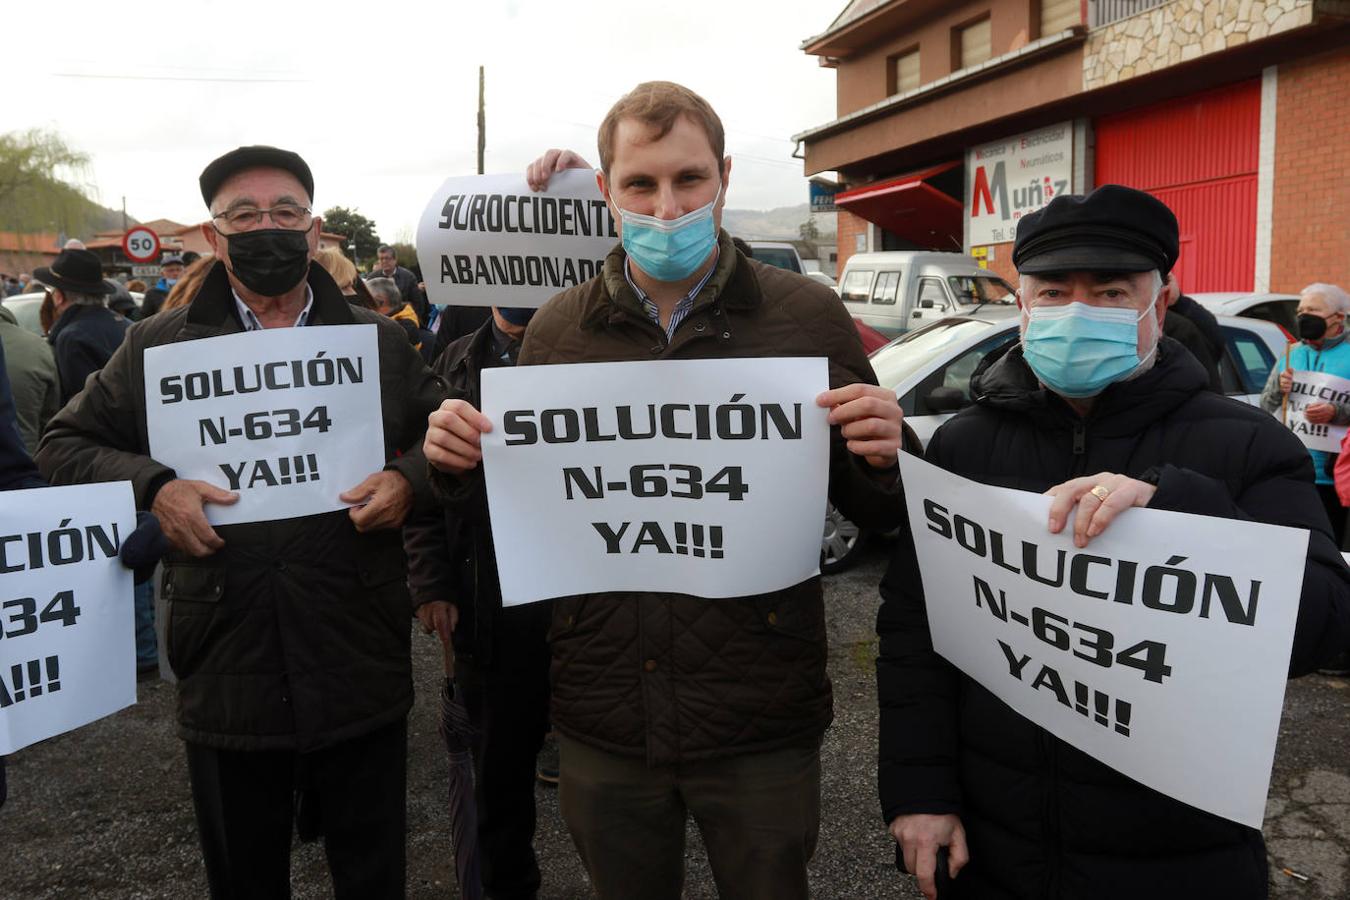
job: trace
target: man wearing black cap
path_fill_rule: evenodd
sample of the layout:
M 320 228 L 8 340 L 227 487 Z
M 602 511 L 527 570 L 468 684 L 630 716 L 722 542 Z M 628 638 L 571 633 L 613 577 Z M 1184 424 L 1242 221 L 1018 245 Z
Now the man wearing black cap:
M 56 359 L 61 385 L 61 402 L 65 403 L 83 388 L 89 375 L 103 367 L 121 344 L 129 322 L 106 307 L 107 295 L 112 292 L 102 277 L 101 266 L 96 255 L 85 249 L 66 249 L 61 252 L 50 266 L 35 269 L 34 278 L 50 288 L 56 320 L 48 335 Z
M 1350 573 L 1337 555 L 1303 447 L 1269 415 L 1206 390 L 1206 373 L 1178 343 L 1161 336 L 1169 273 L 1179 253 L 1177 222 L 1165 205 L 1145 193 L 1109 184 L 1086 196 L 1061 196 L 1020 222 L 1013 258 L 1020 272 L 1021 340 L 986 357 L 971 382 L 975 404 L 938 429 L 926 450 L 929 461 L 970 479 L 1054 496 L 1047 528 L 1056 534 L 1068 527 L 1083 548 L 1123 510 L 1137 506 L 1300 527 L 1312 531 L 1290 668 L 1293 675 L 1305 673 L 1350 643 Z M 954 876 L 948 896 L 990 898 L 1265 898 L 1266 858 L 1261 833 L 1198 810 L 1133 781 L 1032 724 L 933 652 L 913 541 L 905 537 L 883 581 L 877 687 L 881 708 L 879 784 L 883 814 L 905 865 L 930 899 L 938 881 Z M 949 853 L 941 879 L 935 871 L 940 847 Z
M 426 493 L 426 464 L 416 446 L 444 391 L 394 322 L 348 304 L 328 272 L 313 262 L 320 222 L 312 214 L 313 178 L 297 154 L 270 147 L 243 147 L 207 165 L 199 182 L 212 219 L 202 228 L 217 260 L 192 302 L 135 325 L 123 347 L 86 392 L 54 418 L 37 458 L 45 474 L 58 483 L 130 479 L 140 507 L 154 510 L 172 547 L 164 566 L 163 592 L 169 601 L 167 653 L 178 682 L 179 733 L 186 743 L 188 769 L 211 894 L 217 898 L 289 897 L 289 853 L 298 811 L 301 835 L 322 834 L 338 898 L 383 898 L 404 896 L 406 717 L 412 702 L 409 609 L 400 527 L 415 498 Z M 203 505 L 234 503 L 235 495 L 203 481 L 188 481 L 147 455 L 143 352 L 156 345 L 266 329 L 370 323 L 377 327 L 386 466 L 338 497 L 357 506 L 347 510 L 282 520 L 211 527 Z

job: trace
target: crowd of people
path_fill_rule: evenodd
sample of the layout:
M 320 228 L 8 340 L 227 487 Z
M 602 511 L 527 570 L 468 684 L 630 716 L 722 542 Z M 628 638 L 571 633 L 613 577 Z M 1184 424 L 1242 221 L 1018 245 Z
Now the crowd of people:
M 687 818 L 697 823 L 721 897 L 804 898 L 820 824 L 821 740 L 833 717 L 822 587 L 818 576 L 769 594 L 711 601 L 672 590 L 599 593 L 504 607 L 482 468 L 482 372 L 493 368 L 607 361 L 827 356 L 830 386 L 815 401 L 829 412 L 829 499 L 854 522 L 901 532 L 880 590 L 878 682 L 881 716 L 878 781 L 884 825 L 926 897 L 1260 898 L 1267 893 L 1262 835 L 1131 780 L 1030 722 L 934 652 L 898 464 L 905 433 L 895 394 L 877 384 L 848 313 L 829 287 L 751 259 L 720 226 L 732 172 L 720 119 L 707 101 L 680 85 L 651 81 L 620 98 L 599 127 L 597 183 L 621 233 L 600 274 L 542 306 L 437 311 L 388 246 L 366 278 L 339 252 L 319 249 L 312 170 L 294 151 L 245 146 L 214 159 L 199 176 L 210 256 L 166 258 L 134 325 L 109 307 L 97 256 L 73 246 L 33 276 L 52 297 L 51 348 L 4 344 L 9 383 L 0 383 L 0 488 L 129 480 L 147 531 L 162 533 L 161 591 L 168 599 L 167 661 L 177 678 L 178 714 L 208 884 L 214 898 L 288 897 L 292 833 L 323 838 L 337 898 L 404 896 L 407 718 L 413 697 L 409 617 L 444 643 L 451 679 L 480 735 L 473 751 L 482 892 L 498 899 L 546 895 L 534 851 L 536 755 L 551 729 L 559 744 L 559 808 L 598 897 L 679 898 Z M 1274 416 L 1217 395 L 1206 366 L 1167 330 L 1181 295 L 1171 274 L 1180 249 L 1176 216 L 1151 195 L 1114 185 L 1056 199 L 1021 221 L 1012 258 L 1021 276 L 1022 339 L 986 358 L 971 383 L 975 403 L 936 432 L 927 459 L 974 481 L 1053 495 L 1047 528 L 1085 547 L 1131 506 L 1306 528 L 1311 535 L 1289 674 L 1325 666 L 1350 647 L 1350 573 L 1339 554 L 1345 516 L 1333 489 L 1334 459 L 1311 454 Z M 274 328 L 376 325 L 385 465 L 340 495 L 348 510 L 274 521 L 211 526 L 205 507 L 236 502 L 237 493 L 180 476 L 149 453 L 142 357 L 152 347 Z M 1297 369 L 1350 375 L 1345 292 L 1314 284 L 1300 304 L 1300 342 L 1273 372 L 1262 403 L 1277 407 Z M 137 587 L 137 662 L 149 672 L 157 666 L 148 577 Z M 550 150 L 528 168 L 527 183 L 538 191 L 560 170 L 590 167 L 577 153 Z M 1350 423 L 1350 406 L 1308 413 Z

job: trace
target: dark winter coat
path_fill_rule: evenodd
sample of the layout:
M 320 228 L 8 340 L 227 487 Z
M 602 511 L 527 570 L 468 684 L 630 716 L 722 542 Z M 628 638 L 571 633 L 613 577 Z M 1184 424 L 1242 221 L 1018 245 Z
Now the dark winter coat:
M 0 344 L 0 491 L 41 487 L 46 486 L 28 453 L 19 430 L 7 372 L 3 344 Z M 0 806 L 4 805 L 7 795 L 6 766 L 4 757 L 0 755 Z
M 22 328 L 9 310 L 0 305 L 0 343 L 5 347 L 6 367 L 21 435 L 30 454 L 35 453 L 40 437 L 48 422 L 61 406 L 60 379 L 52 349 L 44 339 Z
M 48 337 L 53 349 L 61 382 L 61 399 L 63 404 L 84 388 L 88 376 L 103 367 L 121 344 L 130 324 L 126 319 L 102 305 L 73 304 L 66 307 L 53 325 Z
M 404 543 L 408 555 L 409 585 L 414 610 L 427 602 L 444 601 L 456 604 L 460 615 L 453 638 L 456 652 L 471 659 L 476 667 L 492 667 L 502 641 L 537 644 L 541 652 L 540 665 L 546 667 L 547 647 L 543 642 L 551 604 L 537 603 L 513 608 L 509 626 L 503 621 L 500 586 L 483 479 L 464 480 L 465 491 L 452 504 L 411 517 L 404 529 Z M 447 394 L 481 408 L 481 374 L 484 369 L 512 365 L 497 353 L 493 325 L 490 319 L 476 331 L 451 342 L 436 361 L 435 372 L 446 382 Z
M 618 592 L 581 595 L 555 600 L 552 630 L 553 725 L 570 737 L 615 754 L 643 757 L 653 766 L 770 750 L 817 741 L 832 720 L 832 693 L 826 670 L 827 646 L 821 585 L 818 576 L 782 590 L 756 596 L 710 600 L 673 592 Z M 832 291 L 809 279 L 758 262 L 742 254 L 722 232 L 718 265 L 671 338 L 647 316 L 624 276 L 625 254 L 620 245 L 607 256 L 602 274 L 551 299 L 531 320 L 519 361 L 520 365 L 642 360 L 828 356 L 830 386 L 876 382 L 851 319 Z M 848 451 L 837 427 L 830 442 L 830 497 L 845 514 L 865 527 L 892 528 L 900 519 L 894 472 L 879 472 Z
M 399 529 L 357 533 L 345 510 L 297 518 L 216 527 L 226 546 L 213 556 L 197 559 L 173 551 L 165 561 L 162 593 L 168 599 L 167 654 L 179 681 L 179 734 L 187 740 L 231 750 L 316 750 L 375 730 L 405 716 L 411 704 L 410 629 L 404 553 Z M 37 456 L 43 472 L 57 484 L 130 479 L 139 509 L 149 509 L 159 488 L 176 475 L 149 456 L 145 417 L 143 353 L 149 347 L 243 331 L 223 264 L 216 264 L 192 303 L 135 324 L 122 348 L 82 394 L 53 419 Z M 307 327 L 372 323 L 378 328 L 380 390 L 387 466 L 406 476 L 416 497 L 426 499 L 426 462 L 419 449 L 428 415 L 443 399 L 443 384 L 427 369 L 399 326 L 384 316 L 349 305 L 327 272 L 313 264 L 307 277 L 315 295 Z
M 1219 358 L 1214 355 L 1209 343 L 1201 331 L 1190 319 L 1169 310 L 1164 320 L 1164 334 L 1181 344 L 1200 364 L 1205 371 L 1209 389 L 1220 394 L 1224 393 L 1222 381 L 1219 370 Z
M 1184 317 L 1199 330 L 1211 354 L 1217 361 L 1223 357 L 1227 344 L 1222 329 L 1213 313 L 1191 297 L 1182 295 L 1168 311 L 1169 316 L 1175 314 Z
M 885 821 L 905 813 L 958 813 L 968 834 L 971 862 L 956 880 L 952 897 L 1120 900 L 1217 898 L 1245 900 L 1267 896 L 1266 858 L 1261 833 L 1183 804 L 1129 779 L 1035 726 L 933 652 L 912 540 L 904 536 L 882 585 L 878 679 L 881 714 L 879 786 Z M 971 380 L 976 403 L 940 428 L 929 443 L 928 459 L 946 470 L 984 483 L 1038 492 L 1074 477 L 1106 471 L 1136 476 L 1155 466 L 1161 470 L 1152 508 L 1308 528 L 1312 533 L 1291 662 L 1291 675 L 1305 673 L 1350 642 L 1350 572 L 1337 554 L 1304 447 L 1267 413 L 1206 391 L 1204 372 L 1180 346 L 1164 338 L 1155 368 L 1136 379 L 1107 388 L 1086 420 L 1039 386 L 1016 345 L 996 353 Z

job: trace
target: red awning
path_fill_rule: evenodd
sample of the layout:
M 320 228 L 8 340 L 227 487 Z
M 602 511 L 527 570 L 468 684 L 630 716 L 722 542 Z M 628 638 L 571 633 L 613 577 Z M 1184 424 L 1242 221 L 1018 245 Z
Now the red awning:
M 963 202 L 928 184 L 928 180 L 963 164 L 959 161 L 951 161 L 881 182 L 867 185 L 836 194 L 835 204 L 879 226 L 889 232 L 922 247 L 947 251 L 961 248 L 963 243 Z

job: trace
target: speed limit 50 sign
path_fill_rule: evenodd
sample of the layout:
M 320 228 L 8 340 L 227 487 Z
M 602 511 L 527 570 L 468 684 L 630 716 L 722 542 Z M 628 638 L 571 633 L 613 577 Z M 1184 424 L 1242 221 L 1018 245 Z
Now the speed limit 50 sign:
M 160 243 L 157 234 L 151 229 L 141 226 L 136 226 L 128 230 L 124 235 L 122 241 L 122 248 L 127 258 L 135 262 L 149 262 L 157 258 L 160 252 Z

